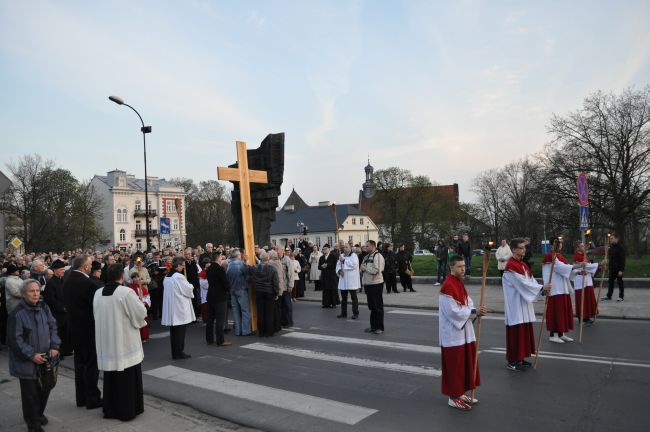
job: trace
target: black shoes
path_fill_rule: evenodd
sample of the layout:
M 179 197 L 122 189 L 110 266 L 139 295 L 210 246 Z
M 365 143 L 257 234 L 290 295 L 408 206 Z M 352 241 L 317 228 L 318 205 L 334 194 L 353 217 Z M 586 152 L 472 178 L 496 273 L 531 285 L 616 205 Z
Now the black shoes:
M 92 402 L 86 403 L 86 409 L 90 410 L 93 409 L 99 408 L 103 406 L 103 402 L 101 398 L 97 400 Z
M 337 318 L 347 318 L 347 315 L 345 314 L 341 314 L 337 315 Z
M 172 356 L 172 359 L 177 360 L 182 359 L 186 359 L 191 358 L 191 355 L 187 354 L 183 352 L 183 353 L 180 354 L 175 356 Z
M 520 363 L 516 362 L 508 362 L 506 366 L 507 369 L 513 371 L 523 371 L 524 369 L 524 368 Z
M 356 318 L 357 320 L 359 315 L 357 314 L 353 314 L 352 319 L 356 320 Z

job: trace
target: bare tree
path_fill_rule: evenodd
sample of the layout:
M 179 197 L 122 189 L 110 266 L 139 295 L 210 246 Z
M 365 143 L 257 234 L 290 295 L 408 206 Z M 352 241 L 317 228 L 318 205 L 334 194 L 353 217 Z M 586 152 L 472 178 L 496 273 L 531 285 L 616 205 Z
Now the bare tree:
M 492 233 L 497 239 L 500 238 L 505 210 L 504 187 L 506 180 L 504 172 L 494 169 L 490 169 L 481 173 L 474 178 L 471 190 L 477 195 L 478 199 L 477 205 L 474 207 L 477 212 L 476 217 L 492 228 Z

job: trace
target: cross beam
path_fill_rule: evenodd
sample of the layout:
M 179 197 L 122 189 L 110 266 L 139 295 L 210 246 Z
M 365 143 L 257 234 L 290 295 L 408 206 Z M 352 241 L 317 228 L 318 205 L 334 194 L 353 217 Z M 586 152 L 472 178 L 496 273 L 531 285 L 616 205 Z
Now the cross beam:
M 255 264 L 255 257 L 254 238 L 250 184 L 253 183 L 268 183 L 267 171 L 249 170 L 248 165 L 246 142 L 237 141 L 237 168 L 221 167 L 217 167 L 218 179 L 233 182 L 239 182 L 243 238 L 244 242 L 244 247 L 247 257 L 247 262 L 250 266 Z M 254 288 L 249 284 L 249 305 L 251 321 L 251 328 L 257 331 L 257 315 Z

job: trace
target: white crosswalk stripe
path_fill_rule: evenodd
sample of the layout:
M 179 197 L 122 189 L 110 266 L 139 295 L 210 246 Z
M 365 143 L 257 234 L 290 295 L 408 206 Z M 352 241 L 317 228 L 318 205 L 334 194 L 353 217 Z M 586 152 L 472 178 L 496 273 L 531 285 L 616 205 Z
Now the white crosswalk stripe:
M 544 358 L 579 362 L 603 364 L 611 365 L 637 367 L 646 368 L 650 368 L 650 364 L 630 359 L 623 359 L 608 357 L 564 353 L 540 351 L 539 357 Z M 507 349 L 499 347 L 495 347 L 485 350 L 481 350 L 481 352 L 505 355 Z
M 379 340 L 331 336 L 318 334 L 298 332 L 292 332 L 281 335 L 285 338 L 305 340 L 311 340 L 329 342 L 335 342 L 339 343 L 361 345 L 392 349 L 425 353 L 438 354 L 440 353 L 440 348 L 435 346 L 420 345 Z
M 439 312 L 420 310 L 409 310 L 396 309 L 387 311 L 388 314 L 414 315 L 417 316 L 435 316 L 435 317 L 439 316 Z M 481 319 L 494 320 L 498 320 L 503 321 L 504 319 L 503 315 L 486 315 Z
M 377 412 L 377 410 L 365 407 L 270 387 L 227 378 L 221 376 L 194 371 L 170 365 L 143 372 L 147 375 L 158 378 L 208 390 L 227 395 L 311 416 L 349 425 L 354 425 Z
M 337 355 L 321 352 L 304 349 L 274 345 L 262 343 L 255 343 L 242 346 L 242 348 L 272 353 L 288 355 L 298 357 L 338 363 L 363 367 L 387 370 L 395 372 L 400 372 L 437 377 L 441 377 L 441 371 L 437 368 L 426 366 L 386 362 L 357 357 Z

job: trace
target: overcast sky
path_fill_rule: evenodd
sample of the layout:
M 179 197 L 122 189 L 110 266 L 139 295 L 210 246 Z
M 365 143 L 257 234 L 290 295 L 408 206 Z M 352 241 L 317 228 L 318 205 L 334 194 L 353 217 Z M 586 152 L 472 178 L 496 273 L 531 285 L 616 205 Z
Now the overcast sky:
M 584 97 L 597 89 L 618 92 L 629 86 L 640 88 L 650 83 L 650 1 L 529 1 L 286 1 L 0 1 L 0 145 L 3 163 L 27 153 L 38 153 L 83 179 L 118 168 L 143 177 L 142 141 L 136 114 L 107 100 L 114 93 L 136 108 L 154 131 L 148 137 L 148 174 L 163 177 L 190 177 L 196 181 L 216 179 L 216 167 L 234 162 L 236 139 L 256 147 L 269 132 L 286 132 L 285 178 L 281 203 L 294 187 L 310 205 L 323 200 L 355 202 L 369 153 L 375 170 L 397 165 L 441 184 L 459 183 L 462 201 L 472 200 L 470 181 L 479 172 L 541 150 L 549 138 L 545 130 L 552 113 L 563 114 L 580 107 Z

